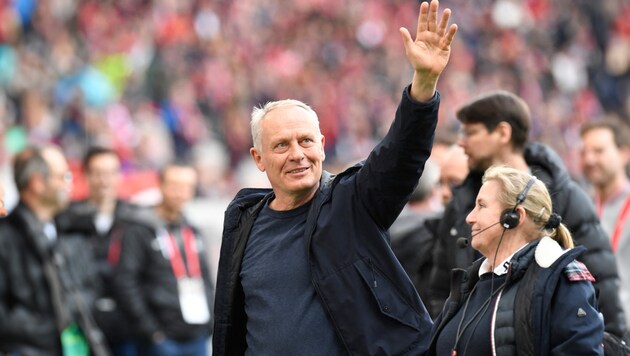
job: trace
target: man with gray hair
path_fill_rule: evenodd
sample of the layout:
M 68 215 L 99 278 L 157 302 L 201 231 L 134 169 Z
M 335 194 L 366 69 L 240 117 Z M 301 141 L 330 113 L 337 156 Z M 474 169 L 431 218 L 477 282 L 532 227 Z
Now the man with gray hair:
M 71 349 L 90 351 L 95 355 L 108 355 L 102 334 L 93 322 L 91 308 L 98 286 L 91 283 L 96 280 L 90 252 L 80 236 L 60 236 L 53 222 L 54 216 L 68 204 L 72 178 L 64 154 L 55 145 L 41 148 L 29 147 L 17 154 L 14 160 L 14 176 L 20 199 L 17 206 L 6 219 L 0 220 L 0 313 L 0 349 L 1 353 L 31 355 L 59 355 Z
M 439 95 L 436 91 L 437 80 L 446 66 L 457 27 L 448 25 L 450 10 L 446 10 L 438 23 L 438 1 L 421 4 L 415 42 L 406 29 L 400 29 L 407 57 L 414 70 L 413 82 L 404 91 L 391 129 L 366 160 L 335 176 L 323 170 L 325 137 L 321 134 L 316 113 L 306 104 L 291 99 L 270 103 L 252 112 L 252 133 L 254 145 L 249 151 L 260 171 L 265 171 L 273 189 L 245 189 L 239 192 L 226 211 L 215 302 L 215 321 L 213 349 L 215 355 L 327 355 L 422 354 L 428 347 L 432 322 L 413 285 L 391 251 L 387 231 L 402 209 L 418 181 L 430 153 L 437 121 Z

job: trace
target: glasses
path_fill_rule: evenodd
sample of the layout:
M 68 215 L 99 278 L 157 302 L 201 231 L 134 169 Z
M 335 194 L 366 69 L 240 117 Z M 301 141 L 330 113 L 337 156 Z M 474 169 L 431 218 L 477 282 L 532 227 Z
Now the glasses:
M 471 129 L 461 129 L 458 133 L 459 137 L 462 139 L 467 139 L 475 135 L 481 131 L 482 130 L 478 128 L 475 128 Z
M 461 128 L 459 129 L 458 134 L 459 138 L 465 140 L 470 138 L 482 132 L 482 131 L 486 131 L 488 133 L 491 131 L 482 123 L 470 123 L 466 124 L 463 124 Z
M 52 174 L 50 177 L 54 179 L 61 179 L 66 183 L 72 183 L 73 181 L 73 176 L 72 172 L 68 171 L 67 171 L 63 173 Z

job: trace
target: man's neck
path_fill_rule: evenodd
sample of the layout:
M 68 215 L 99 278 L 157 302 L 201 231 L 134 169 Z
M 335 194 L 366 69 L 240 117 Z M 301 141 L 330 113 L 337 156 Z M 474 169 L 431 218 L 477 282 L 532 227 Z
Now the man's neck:
M 90 202 L 96 207 L 98 212 L 104 214 L 113 214 L 115 210 L 117 201 L 115 200 L 117 199 L 102 199 L 98 200 L 94 199 L 90 199 Z
M 317 191 L 317 187 L 306 194 L 294 195 L 289 196 L 276 194 L 273 200 L 269 203 L 269 207 L 273 210 L 280 211 L 286 211 L 295 209 L 311 201 Z
M 521 152 L 510 152 L 499 156 L 495 158 L 493 164 L 503 164 L 521 171 L 530 173 L 529 167 L 526 162 Z
M 181 211 L 170 209 L 163 205 L 160 205 L 155 208 L 156 213 L 160 218 L 169 223 L 177 223 L 181 221 L 182 215 Z
M 56 213 L 54 209 L 49 208 L 42 204 L 36 199 L 29 196 L 22 196 L 21 200 L 31 211 L 40 222 L 47 222 L 52 221 Z
M 624 189 L 628 186 L 629 182 L 628 178 L 626 178 L 624 174 L 620 174 L 608 184 L 601 186 L 596 187 L 597 194 L 600 202 L 606 202 Z

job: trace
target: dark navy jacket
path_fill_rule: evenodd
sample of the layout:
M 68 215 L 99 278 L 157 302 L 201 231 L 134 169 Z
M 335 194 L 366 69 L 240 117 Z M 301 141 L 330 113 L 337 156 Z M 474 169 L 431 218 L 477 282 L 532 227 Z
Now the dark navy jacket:
M 377 146 L 364 163 L 360 163 L 336 176 L 324 173 L 307 217 L 305 237 L 307 244 L 306 253 L 313 285 L 331 319 L 338 336 L 349 354 L 364 355 L 417 355 L 423 353 L 428 346 L 432 322 L 414 287 L 389 247 L 388 229 L 401 211 L 418 181 L 431 150 L 439 105 L 439 93 L 429 103 L 421 104 L 411 100 L 406 87 L 394 121 L 387 135 Z M 274 194 L 269 190 L 244 189 L 238 194 L 226 211 L 215 301 L 215 325 L 213 339 L 213 351 L 215 355 L 242 355 L 246 348 L 246 320 L 243 291 L 239 278 L 242 260 L 249 233 L 259 211 Z
M 534 241 L 520 251 L 511 259 L 505 287 L 491 308 L 492 312 L 491 323 L 493 327 L 487 334 L 495 355 L 604 355 L 602 346 L 604 329 L 603 320 L 599 312 L 594 288 L 587 278 L 592 277 L 584 265 L 575 262 L 575 258 L 579 257 L 586 249 L 581 246 L 556 255 L 550 259 L 547 265 L 541 267 L 538 261 L 543 259 L 538 256 L 550 250 L 560 251 L 560 245 L 546 236 L 544 244 L 540 240 Z M 458 311 L 479 279 L 478 272 L 484 258 L 480 258 L 467 270 L 457 269 L 453 270 L 451 283 L 452 290 L 442 312 L 435 321 L 431 347 L 427 355 L 435 355 L 435 347 L 440 332 Z M 524 278 L 532 265 L 537 268 L 535 278 Z M 529 291 L 528 295 L 523 295 L 522 290 Z M 530 333 L 531 337 L 524 337 L 524 333 Z M 505 303 L 509 303 L 510 310 L 506 309 Z M 525 287 L 525 283 L 532 284 Z M 508 295 L 513 296 L 510 301 Z M 528 321 L 529 325 L 523 325 Z
M 92 330 L 99 343 L 98 349 L 102 348 L 103 336 L 100 330 L 92 327 L 89 307 L 93 304 L 101 288 L 93 261 L 91 250 L 82 236 L 75 234 L 66 234 L 58 230 L 58 236 L 53 244 L 45 234 L 43 226 L 34 213 L 26 204 L 20 202 L 7 218 L 0 220 L 0 355 L 61 355 L 62 351 L 60 342 L 61 328 L 66 328 L 68 323 L 61 325 L 58 309 L 53 300 L 53 292 L 50 281 L 57 276 L 59 282 L 63 307 L 70 315 L 69 322 L 77 322 L 84 332 Z M 52 277 L 46 273 L 48 263 L 53 266 L 56 276 Z M 92 354 L 98 354 L 96 349 L 92 349 Z

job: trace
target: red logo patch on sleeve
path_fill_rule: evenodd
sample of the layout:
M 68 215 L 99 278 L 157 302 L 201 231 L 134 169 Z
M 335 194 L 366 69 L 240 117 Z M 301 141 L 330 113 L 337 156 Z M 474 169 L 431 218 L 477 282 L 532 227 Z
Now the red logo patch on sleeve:
M 587 268 L 584 264 L 578 261 L 573 261 L 567 265 L 563 270 L 564 274 L 569 280 L 573 282 L 580 281 L 586 281 L 595 282 L 595 279 Z

